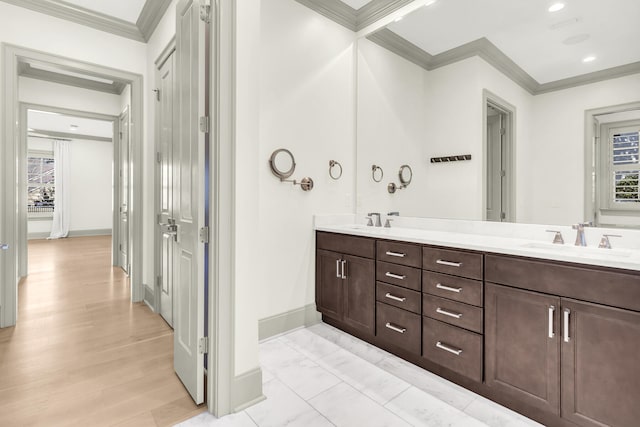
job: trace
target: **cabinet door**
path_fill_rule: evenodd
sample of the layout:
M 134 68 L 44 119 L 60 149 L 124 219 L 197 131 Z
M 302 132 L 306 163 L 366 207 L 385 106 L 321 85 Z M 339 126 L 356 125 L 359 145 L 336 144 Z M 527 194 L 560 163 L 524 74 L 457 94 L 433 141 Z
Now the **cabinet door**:
M 568 338 L 563 330 L 562 346 L 562 417 L 582 426 L 614 426 L 623 427 L 638 426 L 640 421 L 640 313 L 570 300 L 562 299 L 563 313 L 568 310 Z
M 559 328 L 560 298 L 491 284 L 485 284 L 485 374 L 486 384 L 495 390 L 516 398 L 533 407 L 559 415 L 560 411 L 560 353 Z
M 342 258 L 341 254 L 324 250 L 317 250 L 316 255 L 316 302 L 317 310 L 323 314 L 337 320 L 341 320 L 343 313 L 343 290 L 342 267 Z
M 345 268 L 344 314 L 343 319 L 345 323 L 356 328 L 362 332 L 375 335 L 375 263 L 373 259 L 369 259 L 346 255 L 342 258 L 346 261 Z

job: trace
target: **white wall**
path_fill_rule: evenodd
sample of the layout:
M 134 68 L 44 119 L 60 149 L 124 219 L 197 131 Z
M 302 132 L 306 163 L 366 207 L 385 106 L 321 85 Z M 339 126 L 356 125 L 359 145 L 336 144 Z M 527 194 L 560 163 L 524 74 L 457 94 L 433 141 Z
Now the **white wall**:
M 113 146 L 111 142 L 80 140 L 72 140 L 69 144 L 69 185 L 67 189 L 69 198 L 70 231 L 87 231 L 112 229 L 112 176 Z M 29 220 L 28 225 L 28 233 L 47 233 L 51 231 L 52 220 Z M 29 138 L 28 145 L 29 149 L 53 151 L 53 145 L 51 141 L 37 138 Z
M 584 205 L 584 194 L 585 110 L 611 106 L 640 101 L 640 74 L 628 76 L 564 90 L 536 96 L 533 100 L 535 111 L 532 129 L 533 133 L 532 148 L 528 161 L 523 167 L 529 175 L 535 176 L 536 185 L 532 185 L 527 210 L 531 215 L 527 222 L 551 224 L 571 224 L 585 220 Z M 629 218 L 631 224 L 640 224 L 640 219 L 636 213 Z
M 357 213 L 399 211 L 404 216 L 420 216 L 462 219 L 483 219 L 483 161 L 484 157 L 482 124 L 483 120 L 483 90 L 486 89 L 516 107 L 516 143 L 517 163 L 521 163 L 520 146 L 528 146 L 532 96 L 479 57 L 473 57 L 429 72 L 414 64 L 367 40 L 358 40 L 358 202 Z M 399 183 L 398 170 L 402 164 L 409 164 L 413 171 L 413 180 L 407 188 L 390 195 L 386 188 L 389 182 Z M 430 164 L 430 157 L 471 154 L 473 160 L 450 163 Z M 371 176 L 371 164 L 382 165 L 385 174 L 382 183 L 374 183 Z M 516 211 L 519 220 L 521 197 L 516 197 Z M 525 184 L 518 174 L 516 180 L 518 187 Z
M 260 58 L 260 104 L 259 155 L 257 159 L 259 194 L 259 235 L 251 239 L 258 244 L 257 261 L 260 269 L 251 288 L 254 293 L 252 299 L 259 302 L 255 308 L 259 319 L 300 308 L 315 301 L 314 281 L 315 247 L 312 217 L 316 213 L 341 213 L 353 211 L 355 176 L 355 127 L 354 34 L 305 7 L 291 0 L 266 0 L 261 5 Z M 281 183 L 269 170 L 268 159 L 276 148 L 287 148 L 295 155 L 297 166 L 292 179 L 300 179 L 306 175 L 314 179 L 315 187 L 311 192 L 305 192 L 290 183 Z M 327 175 L 331 159 L 341 162 L 344 170 L 342 178 L 336 182 Z M 239 162 L 239 175 L 248 172 L 253 166 Z

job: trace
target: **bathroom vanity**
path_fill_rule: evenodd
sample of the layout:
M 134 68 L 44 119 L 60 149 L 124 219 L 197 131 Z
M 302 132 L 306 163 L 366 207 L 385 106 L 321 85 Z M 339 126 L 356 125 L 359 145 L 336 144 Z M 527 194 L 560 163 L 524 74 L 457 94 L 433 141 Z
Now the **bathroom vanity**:
M 373 344 L 548 426 L 637 426 L 640 418 L 640 251 L 630 250 L 615 252 L 594 248 L 555 247 L 543 241 L 415 229 L 387 229 L 353 225 L 316 226 L 316 304 L 325 322 Z

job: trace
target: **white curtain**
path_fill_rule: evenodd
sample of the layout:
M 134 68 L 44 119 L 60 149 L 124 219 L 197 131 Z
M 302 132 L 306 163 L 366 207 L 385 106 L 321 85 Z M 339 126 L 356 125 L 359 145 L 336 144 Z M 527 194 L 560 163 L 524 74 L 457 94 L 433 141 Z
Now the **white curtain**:
M 56 239 L 68 237 L 70 220 L 69 215 L 69 194 L 68 190 L 69 178 L 69 141 L 54 141 L 55 180 L 55 196 L 53 221 L 51 233 L 48 239 Z

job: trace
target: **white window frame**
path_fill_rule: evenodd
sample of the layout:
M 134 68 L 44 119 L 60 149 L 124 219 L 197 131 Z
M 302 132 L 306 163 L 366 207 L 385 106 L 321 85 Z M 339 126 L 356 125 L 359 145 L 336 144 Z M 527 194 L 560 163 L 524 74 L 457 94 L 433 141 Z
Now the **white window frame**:
M 33 150 L 29 149 L 27 155 L 27 162 L 29 158 L 50 158 L 55 160 L 53 151 L 43 150 Z M 53 212 L 28 212 L 27 208 L 27 214 L 28 220 L 51 220 L 53 217 Z M 27 177 L 27 187 L 26 194 L 28 194 L 29 181 Z M 51 187 L 55 188 L 55 180 L 53 186 Z M 54 168 L 55 171 L 55 165 Z
M 628 121 L 607 123 L 600 125 L 600 140 L 598 156 L 599 158 L 597 172 L 596 172 L 599 184 L 598 192 L 599 196 L 599 207 L 601 212 L 606 215 L 614 215 L 618 214 L 627 215 L 640 211 L 640 203 L 623 203 L 615 201 L 614 178 L 613 180 L 614 172 L 623 170 L 640 171 L 640 164 L 616 165 L 613 164 L 613 135 L 619 133 L 624 133 L 632 131 L 636 129 L 640 131 L 640 120 L 632 120 Z

